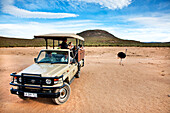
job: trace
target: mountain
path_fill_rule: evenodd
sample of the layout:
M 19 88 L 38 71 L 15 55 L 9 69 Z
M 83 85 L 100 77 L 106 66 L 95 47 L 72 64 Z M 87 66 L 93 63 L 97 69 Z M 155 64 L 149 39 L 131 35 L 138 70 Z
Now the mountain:
M 45 46 L 45 41 L 42 39 L 25 39 L 13 38 L 9 38 L 0 36 L 0 47 L 27 47 L 31 46 L 29 47 L 36 46 Z
M 88 44 L 107 44 L 105 45 L 110 44 L 132 44 L 141 43 L 138 41 L 128 40 L 124 40 L 119 38 L 108 32 L 103 30 L 88 30 L 78 33 L 77 34 L 81 36 L 85 39 L 85 43 Z
M 85 39 L 85 46 L 127 46 L 144 47 L 170 47 L 170 43 L 143 43 L 138 41 L 130 40 L 124 40 L 119 38 L 108 32 L 103 30 L 98 30 L 98 29 L 96 30 L 88 30 L 78 33 L 77 34 L 81 36 Z M 36 47 L 45 46 L 45 42 L 44 39 L 24 39 L 14 38 L 0 37 L 0 47 Z M 48 45 L 51 46 L 52 46 L 52 40 L 48 40 Z M 68 42 L 71 41 L 75 44 L 75 40 L 68 39 Z M 57 46 L 58 42 L 56 40 L 55 42 L 55 46 Z

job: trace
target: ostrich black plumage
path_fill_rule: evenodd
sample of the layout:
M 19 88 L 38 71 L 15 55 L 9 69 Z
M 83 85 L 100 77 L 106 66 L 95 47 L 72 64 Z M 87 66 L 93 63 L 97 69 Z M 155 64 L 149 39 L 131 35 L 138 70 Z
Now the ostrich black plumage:
M 120 58 L 121 59 L 119 63 L 120 65 L 124 65 L 122 63 L 122 59 L 126 58 L 126 54 L 127 50 L 126 48 L 125 53 L 124 52 L 120 52 L 117 54 L 118 58 Z

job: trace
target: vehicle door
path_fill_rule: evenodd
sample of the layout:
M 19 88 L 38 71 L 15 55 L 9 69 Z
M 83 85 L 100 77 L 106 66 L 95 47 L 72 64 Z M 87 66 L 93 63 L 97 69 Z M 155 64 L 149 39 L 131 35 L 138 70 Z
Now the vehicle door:
M 71 80 L 77 72 L 78 70 L 78 66 L 77 65 L 79 64 L 75 63 L 70 63 L 69 66 L 69 71 L 70 73 L 69 74 Z

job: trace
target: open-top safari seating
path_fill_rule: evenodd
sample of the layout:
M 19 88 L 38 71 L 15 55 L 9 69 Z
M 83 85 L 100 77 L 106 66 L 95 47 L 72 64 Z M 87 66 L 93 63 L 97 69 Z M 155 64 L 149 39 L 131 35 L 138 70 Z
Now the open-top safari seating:
M 47 35 L 43 35 L 33 36 L 36 38 L 44 38 L 46 42 L 46 49 L 40 51 L 40 52 L 37 58 L 34 58 L 35 63 L 22 71 L 17 73 L 13 73 L 11 74 L 12 78 L 10 85 L 12 85 L 12 87 L 10 90 L 12 94 L 16 94 L 17 95 L 22 99 L 35 98 L 39 97 L 52 98 L 53 102 L 57 104 L 61 104 L 65 103 L 68 99 L 71 92 L 70 86 L 69 85 L 71 84 L 75 77 L 78 78 L 80 77 L 80 70 L 84 65 L 84 63 L 85 51 L 83 47 L 84 43 L 84 38 L 74 34 L 45 34 Z M 76 40 L 76 43 L 74 47 L 72 43 L 71 42 L 68 46 L 66 42 L 68 38 L 72 38 Z M 53 49 L 48 49 L 48 39 L 52 39 L 53 41 Z M 55 40 L 58 40 L 58 46 L 60 47 L 55 48 Z M 63 42 L 61 44 L 59 43 L 62 39 Z

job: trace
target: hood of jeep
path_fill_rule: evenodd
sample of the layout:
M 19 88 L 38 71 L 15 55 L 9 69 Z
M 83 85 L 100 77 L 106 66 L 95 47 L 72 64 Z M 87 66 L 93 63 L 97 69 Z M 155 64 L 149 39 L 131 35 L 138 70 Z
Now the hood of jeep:
M 60 76 L 66 71 L 68 64 L 44 64 L 40 63 L 42 64 L 34 64 L 30 66 L 18 73 L 19 74 L 23 73 L 36 74 L 41 74 L 42 77 L 49 77 Z

